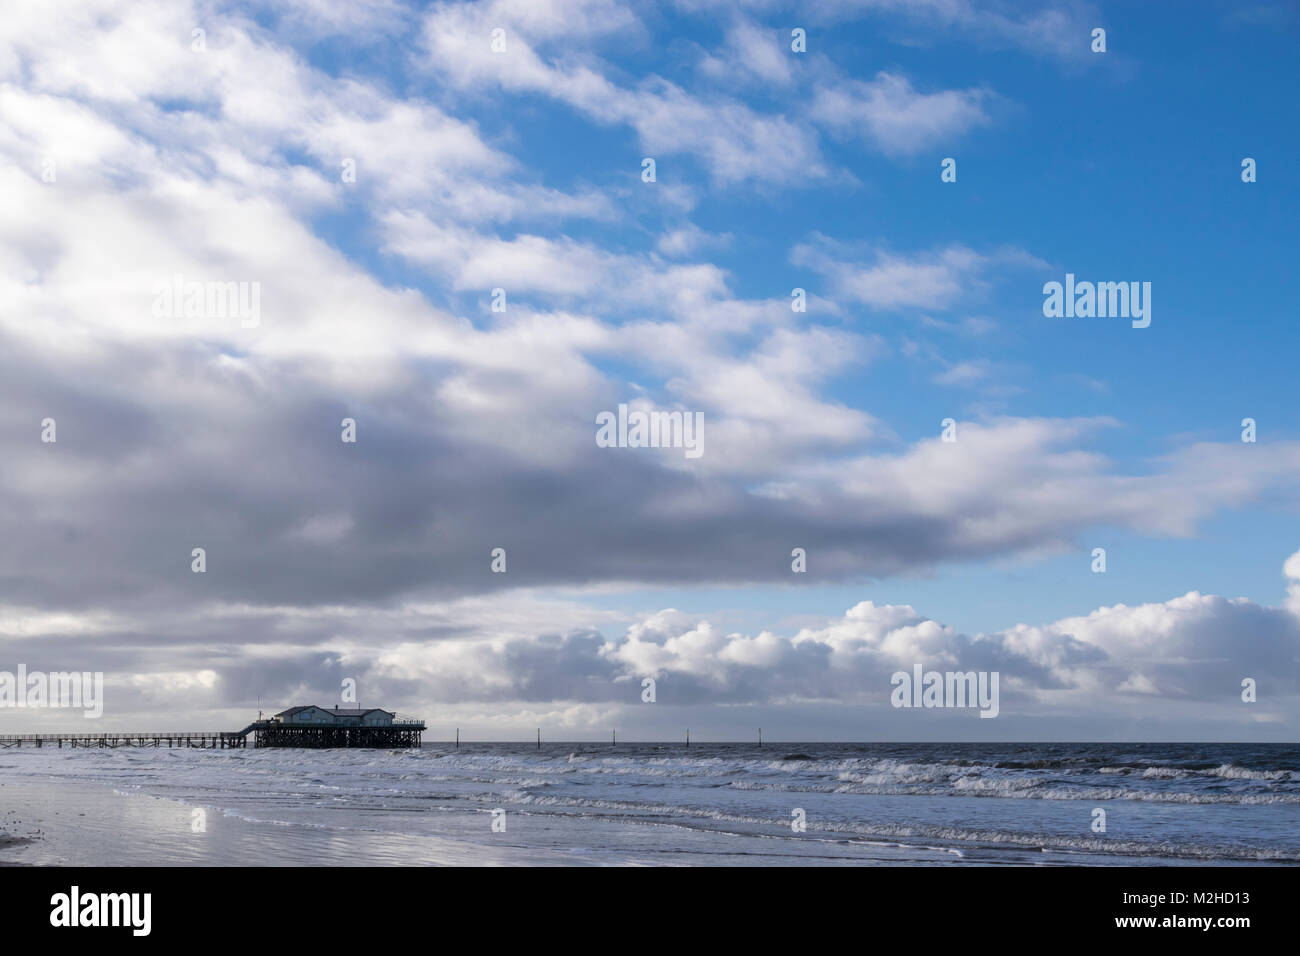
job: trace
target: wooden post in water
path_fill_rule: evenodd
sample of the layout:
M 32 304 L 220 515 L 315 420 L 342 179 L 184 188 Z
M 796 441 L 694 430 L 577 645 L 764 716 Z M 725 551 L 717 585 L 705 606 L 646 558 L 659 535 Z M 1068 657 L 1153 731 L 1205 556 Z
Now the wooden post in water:
M 457 726 L 456 731 L 456 743 L 455 745 L 458 750 L 459 744 L 459 729 Z
M 758 745 L 761 749 L 762 743 L 762 732 L 761 727 L 758 730 Z
M 612 730 L 612 746 L 616 747 L 616 730 Z
M 689 729 L 687 729 L 686 732 L 686 747 L 689 747 L 690 742 Z
M 537 730 L 537 749 L 540 750 L 540 727 Z

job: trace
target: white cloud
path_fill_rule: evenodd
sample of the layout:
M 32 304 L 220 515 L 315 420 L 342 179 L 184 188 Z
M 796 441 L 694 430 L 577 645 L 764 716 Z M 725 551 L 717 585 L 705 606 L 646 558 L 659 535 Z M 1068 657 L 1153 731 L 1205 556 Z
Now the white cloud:
M 976 385 L 987 380 L 996 370 L 996 366 L 989 359 L 975 359 L 952 364 L 936 375 L 931 380 L 937 384 L 964 387 Z
M 443 4 L 432 9 L 425 23 L 424 38 L 430 53 L 429 68 L 464 90 L 481 90 L 489 85 L 516 92 L 538 92 L 557 99 L 602 124 L 626 124 L 635 130 L 642 148 L 664 166 L 664 157 L 686 153 L 702 158 L 716 182 L 728 184 L 750 179 L 784 184 L 827 176 L 814 133 L 783 116 L 759 113 L 738 100 L 724 97 L 700 98 L 665 78 L 653 74 L 632 87 L 618 85 L 605 77 L 600 63 L 546 61 L 529 41 L 526 29 L 520 28 L 518 37 L 508 35 L 505 53 L 492 53 L 490 39 L 492 28 L 508 29 L 509 19 L 492 8 Z M 664 167 L 658 177 L 672 181 L 671 171 Z
M 781 86 L 789 84 L 793 78 L 789 31 L 761 27 L 751 21 L 739 19 L 727 29 L 724 47 L 713 54 L 705 54 L 700 61 L 700 71 L 711 79 L 734 85 L 754 80 Z
M 964 245 L 955 244 L 932 252 L 904 255 L 881 250 L 874 250 L 874 263 L 865 266 L 858 263 L 859 249 L 817 237 L 815 241 L 796 245 L 791 252 L 791 262 L 814 270 L 827 277 L 835 294 L 874 309 L 906 309 L 943 310 L 977 296 L 989 287 L 991 274 L 1000 269 L 1043 265 L 1039 261 L 1021 250 L 1005 249 L 981 254 Z
M 975 127 L 990 124 L 991 118 L 985 108 L 992 96 L 987 90 L 975 89 L 920 93 L 906 77 L 882 71 L 871 81 L 842 80 L 818 88 L 810 107 L 812 118 L 840 136 L 859 136 L 886 153 L 904 155 L 952 144 L 955 139 Z
M 731 238 L 729 234 L 717 235 L 708 233 L 691 223 L 686 224 L 662 234 L 656 242 L 656 250 L 667 258 L 684 258 L 692 256 L 706 248 L 728 244 Z
M 790 635 L 725 633 L 709 620 L 668 609 L 634 620 L 620 637 L 606 638 L 586 628 L 539 638 L 525 634 L 436 645 L 405 644 L 383 656 L 382 673 L 437 681 L 439 694 L 457 694 L 464 703 L 500 698 L 521 705 L 541 698 L 557 706 L 628 702 L 626 686 L 654 676 L 661 698 L 683 706 L 694 702 L 764 704 L 810 701 L 888 709 L 891 673 L 921 664 L 927 670 L 996 670 L 1001 676 L 1004 715 L 1014 718 L 1042 714 L 1093 719 L 1139 707 L 1166 732 L 1176 734 L 1183 701 L 1199 701 L 1207 718 L 1243 727 L 1259 719 L 1293 719 L 1300 711 L 1300 688 L 1293 665 L 1300 652 L 1300 617 L 1292 610 L 1191 593 L 1162 602 L 1101 608 L 1089 614 L 1037 626 L 1020 624 L 987 635 L 967 636 L 904 605 L 858 603 L 840 616 Z M 1254 706 L 1240 701 L 1241 678 L 1259 679 L 1266 695 Z
M 936 33 L 947 31 L 967 36 L 984 45 L 1018 48 L 1032 54 L 1055 57 L 1065 60 L 1081 60 L 1088 57 L 1088 30 L 1098 22 L 1098 14 L 1093 6 L 1080 0 L 1068 0 L 1029 7 L 1010 0 L 817 0 L 812 9 L 817 21 L 828 23 L 850 21 L 873 15 L 893 17 L 911 29 L 902 36 L 908 43 L 932 42 Z

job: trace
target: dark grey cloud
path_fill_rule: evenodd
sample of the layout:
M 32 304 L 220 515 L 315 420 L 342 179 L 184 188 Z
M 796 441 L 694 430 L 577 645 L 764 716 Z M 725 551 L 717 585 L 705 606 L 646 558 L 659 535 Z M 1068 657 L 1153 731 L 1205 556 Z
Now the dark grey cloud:
M 540 407 L 523 412 L 519 427 L 557 428 L 573 442 L 558 461 L 533 461 L 489 430 L 480 433 L 429 398 L 441 380 L 426 369 L 419 380 L 354 396 L 325 386 L 303 365 L 286 361 L 236 375 L 210 349 L 101 348 L 96 359 L 65 366 L 9 337 L 0 348 L 0 370 L 8 389 L 0 430 L 6 452 L 0 515 L 0 599 L 18 605 L 69 608 L 150 606 L 183 607 L 207 601 L 305 605 L 384 602 L 413 592 L 445 597 L 510 588 L 623 581 L 646 585 L 839 582 L 1043 548 L 1065 548 L 1090 524 L 1151 505 L 1176 508 L 1179 493 L 1158 476 L 1125 482 L 1127 501 L 1075 501 L 1076 493 L 1102 492 L 1115 480 L 1099 474 L 1062 477 L 1048 450 L 1008 441 L 1006 454 L 1024 461 L 1023 477 L 1016 480 L 1013 460 L 991 472 L 983 457 L 972 458 L 968 486 L 959 500 L 918 501 L 903 487 L 851 490 L 813 475 L 811 496 L 773 497 L 742 477 L 686 467 L 673 450 L 596 448 L 593 423 Z M 892 466 L 923 483 L 943 460 L 930 453 Z M 966 439 L 993 455 L 1004 436 L 991 428 Z M 358 443 L 342 443 L 339 424 L 345 415 L 358 420 Z M 807 577 L 790 572 L 793 546 L 808 552 Z M 40 442 L 40 421 L 57 419 L 58 444 Z M 490 573 L 490 552 L 506 548 L 508 573 Z M 206 549 L 207 573 L 191 573 L 191 550 Z M 1023 481 L 1023 499 L 1005 481 Z

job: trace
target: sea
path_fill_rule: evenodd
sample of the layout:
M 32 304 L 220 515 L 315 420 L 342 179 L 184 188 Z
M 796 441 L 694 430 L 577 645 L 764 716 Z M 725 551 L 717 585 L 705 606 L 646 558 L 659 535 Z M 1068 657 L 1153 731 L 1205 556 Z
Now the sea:
M 11 749 L 0 751 L 0 862 L 99 865 L 177 864 L 744 865 L 1076 866 L 1238 864 L 1292 865 L 1300 862 L 1300 746 L 1275 744 L 953 743 L 605 743 L 462 743 L 400 750 Z

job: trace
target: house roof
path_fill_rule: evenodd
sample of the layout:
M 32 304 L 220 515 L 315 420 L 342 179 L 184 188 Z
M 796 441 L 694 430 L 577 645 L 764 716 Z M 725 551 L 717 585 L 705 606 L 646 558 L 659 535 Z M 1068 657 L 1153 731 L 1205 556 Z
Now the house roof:
M 376 712 L 392 715 L 392 713 L 378 708 L 356 708 L 350 709 L 318 707 L 317 705 L 302 705 L 290 708 L 273 716 L 282 718 L 295 715 L 303 711 L 317 709 L 328 712 L 330 715 L 359 717 Z

